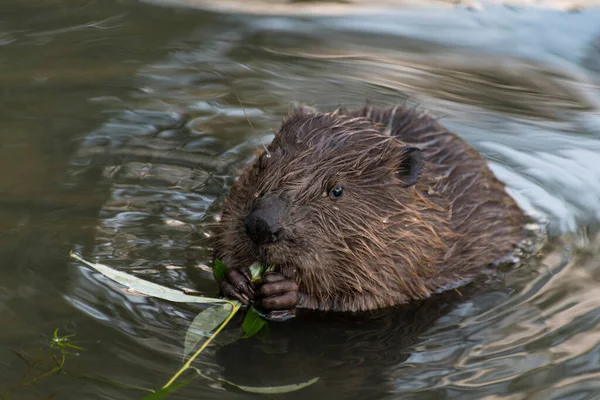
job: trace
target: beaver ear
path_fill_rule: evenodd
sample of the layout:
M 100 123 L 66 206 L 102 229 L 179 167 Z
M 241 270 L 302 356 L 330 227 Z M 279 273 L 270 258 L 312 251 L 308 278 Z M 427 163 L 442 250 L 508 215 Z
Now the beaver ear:
M 403 187 L 409 187 L 415 184 L 418 180 L 424 165 L 424 159 L 422 151 L 419 148 L 411 146 L 405 146 L 401 148 L 401 160 L 396 173 L 403 182 Z

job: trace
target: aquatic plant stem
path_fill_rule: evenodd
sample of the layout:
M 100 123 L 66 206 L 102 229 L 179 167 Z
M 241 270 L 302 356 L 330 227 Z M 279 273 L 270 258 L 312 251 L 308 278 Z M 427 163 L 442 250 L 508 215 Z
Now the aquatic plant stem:
M 204 343 L 189 359 L 182 367 L 161 389 L 164 389 L 173 384 L 178 377 L 186 370 L 191 366 L 191 364 L 195 359 L 210 343 L 216 336 L 228 323 L 235 315 L 241 307 L 241 303 L 236 301 L 227 301 L 232 306 L 232 310 L 230 314 L 227 318 Z

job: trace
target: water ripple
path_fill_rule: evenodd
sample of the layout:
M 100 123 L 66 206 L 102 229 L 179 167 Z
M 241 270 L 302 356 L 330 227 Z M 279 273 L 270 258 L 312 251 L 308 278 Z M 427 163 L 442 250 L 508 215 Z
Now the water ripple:
M 402 14 L 399 20 L 371 18 L 290 20 L 283 18 L 213 16 L 215 21 L 169 43 L 169 54 L 140 68 L 131 97 L 95 99 L 107 107 L 105 123 L 83 135 L 71 160 L 69 173 L 73 186 L 91 182 L 107 193 L 99 212 L 92 241 L 79 249 L 87 257 L 165 285 L 216 294 L 216 286 L 207 268 L 209 226 L 238 169 L 251 160 L 262 142 L 268 142 L 289 105 L 305 102 L 324 109 L 364 103 L 365 97 L 375 97 L 378 104 L 391 104 L 410 100 L 444 117 L 441 121 L 480 151 L 525 208 L 543 215 L 551 224 L 552 238 L 540 255 L 480 290 L 446 294 L 443 302 L 426 301 L 374 320 L 300 316 L 289 324 L 270 324 L 268 341 L 256 339 L 211 347 L 199 362 L 210 376 L 235 377 L 236 382 L 271 384 L 321 376 L 319 383 L 301 393 L 318 398 L 531 398 L 592 397 L 599 389 L 596 382 L 600 350 L 599 242 L 593 230 L 600 218 L 600 172 L 596 158 L 600 151 L 597 83 L 591 60 L 583 65 L 564 44 L 573 42 L 593 61 L 593 50 L 589 50 L 594 12 L 568 18 L 579 23 L 565 35 L 559 22 L 545 43 L 537 43 L 531 29 L 546 32 L 536 14 L 503 11 L 503 21 L 491 13 L 466 18 L 462 10 L 443 21 L 441 13 Z M 167 376 L 179 359 L 185 329 L 198 308 L 136 296 L 83 267 L 72 265 L 67 300 L 79 310 L 144 348 L 137 353 L 112 349 L 119 357 L 137 359 L 142 371 Z M 492 54 L 481 42 L 499 45 Z M 201 390 L 219 390 L 200 382 Z M 234 397 L 234 393 L 221 391 L 222 397 Z M 549 43 L 560 33 L 560 44 Z M 437 23 L 439 29 L 422 30 Z

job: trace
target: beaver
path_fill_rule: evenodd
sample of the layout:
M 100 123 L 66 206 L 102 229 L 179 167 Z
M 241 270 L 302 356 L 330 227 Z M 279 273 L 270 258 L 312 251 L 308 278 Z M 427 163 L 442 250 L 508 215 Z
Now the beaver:
M 478 153 L 461 139 L 445 128 L 427 112 L 406 106 L 380 108 L 368 105 L 354 110 L 339 109 L 328 113 L 302 108 L 291 111 L 269 146 L 259 153 L 255 161 L 246 167 L 233 185 L 223 207 L 215 238 L 213 256 L 229 266 L 220 287 L 221 295 L 264 309 L 268 319 L 286 319 L 293 316 L 296 308 L 349 312 L 368 311 L 399 305 L 472 282 L 477 276 L 492 273 L 494 264 L 511 253 L 524 237 L 524 214 Z M 251 282 L 248 266 L 257 261 L 275 268 L 256 283 Z

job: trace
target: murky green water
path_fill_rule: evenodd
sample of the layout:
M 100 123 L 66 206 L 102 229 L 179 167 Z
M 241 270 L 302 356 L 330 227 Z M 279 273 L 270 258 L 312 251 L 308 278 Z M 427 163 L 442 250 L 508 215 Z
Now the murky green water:
M 348 16 L 216 14 L 198 9 L 166 8 L 129 1 L 50 0 L 4 0 L 0 6 L 0 256 L 0 399 L 140 399 L 147 393 L 135 388 L 158 389 L 180 368 L 185 330 L 200 308 L 136 296 L 67 258 L 70 250 L 161 284 L 217 294 L 208 270 L 207 223 L 212 221 L 235 171 L 251 159 L 254 149 L 267 141 L 291 105 L 305 102 L 322 109 L 363 104 L 366 98 L 379 105 L 410 101 L 445 117 L 442 122 L 477 148 L 524 206 L 550 220 L 551 239 L 539 258 L 507 274 L 484 291 L 424 304 L 370 322 L 311 315 L 269 328 L 270 337 L 210 347 L 195 365 L 211 379 L 222 377 L 243 384 L 270 386 L 299 383 L 319 376 L 318 383 L 284 398 L 600 399 L 600 241 L 595 234 L 600 216 L 600 11 L 564 12 L 490 7 L 479 13 L 461 9 L 391 10 L 366 16 Z M 246 398 L 250 395 L 200 377 L 171 398 Z M 48 344 L 56 327 L 61 335 L 73 334 L 85 350 L 68 355 L 62 373 L 37 378 L 55 366 Z

